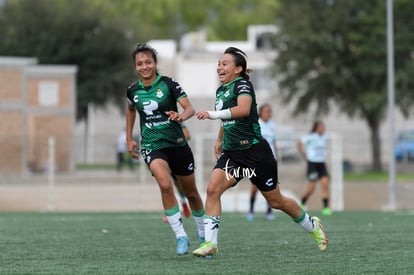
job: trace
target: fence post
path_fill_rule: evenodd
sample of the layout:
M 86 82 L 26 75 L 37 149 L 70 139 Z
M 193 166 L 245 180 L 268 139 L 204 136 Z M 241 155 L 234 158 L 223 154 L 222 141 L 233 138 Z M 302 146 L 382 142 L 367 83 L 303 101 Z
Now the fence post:
M 55 139 L 53 136 L 49 136 L 48 141 L 48 150 L 49 152 L 48 159 L 48 203 L 47 208 L 49 211 L 54 210 L 53 198 L 55 179 Z

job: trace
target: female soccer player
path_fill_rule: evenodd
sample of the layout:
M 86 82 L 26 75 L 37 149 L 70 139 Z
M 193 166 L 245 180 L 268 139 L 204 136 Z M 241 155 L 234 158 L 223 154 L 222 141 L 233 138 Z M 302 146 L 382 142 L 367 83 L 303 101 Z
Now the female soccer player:
M 283 196 L 280 192 L 278 184 L 277 163 L 268 143 L 262 138 L 258 118 L 254 88 L 249 79 L 245 52 L 229 46 L 218 61 L 217 73 L 222 84 L 216 91 L 215 111 L 196 112 L 196 117 L 201 120 L 208 119 L 221 119 L 222 121 L 215 147 L 215 152 L 218 158 L 217 163 L 213 170 L 207 189 L 205 224 L 205 242 L 197 249 L 193 251 L 194 256 L 210 257 L 217 252 L 218 238 L 218 231 L 220 226 L 221 212 L 221 195 L 229 188 L 235 185 L 244 177 L 249 177 L 251 182 L 257 186 L 271 207 L 282 210 L 294 219 L 305 231 L 309 232 L 321 251 L 327 250 L 328 240 L 321 223 L 317 217 L 310 217 L 293 199 Z
M 329 179 L 327 169 L 325 163 L 326 156 L 327 138 L 325 134 L 325 124 L 321 121 L 316 121 L 313 125 L 310 133 L 304 136 L 298 141 L 297 146 L 300 153 L 307 163 L 307 175 L 308 183 L 307 188 L 301 200 L 303 207 L 308 199 L 313 193 L 315 189 L 317 180 L 319 180 L 321 185 L 323 209 L 322 210 L 322 215 L 331 215 L 332 211 L 329 207 Z
M 132 53 L 134 64 L 140 80 L 128 87 L 127 94 L 128 107 L 126 113 L 126 129 L 128 149 L 133 158 L 138 158 L 136 150 L 140 149 L 143 158 L 158 183 L 161 193 L 163 206 L 169 223 L 176 236 L 177 246 L 176 254 L 181 255 L 188 253 L 189 240 L 182 223 L 180 211 L 173 189 L 171 174 L 175 175 L 183 190 L 189 202 L 197 227 L 197 233 L 200 243 L 204 241 L 204 223 L 203 218 L 204 210 L 201 198 L 195 184 L 194 171 L 194 161 L 192 152 L 184 136 L 180 123 L 194 115 L 194 110 L 185 92 L 180 85 L 171 78 L 157 74 L 157 58 L 156 51 L 147 44 L 139 44 Z M 141 149 L 132 138 L 132 134 L 136 117 L 136 111 L 140 115 L 141 138 Z M 177 101 L 183 109 L 182 113 L 177 112 Z
M 271 119 L 272 113 L 272 107 L 268 104 L 263 104 L 259 109 L 259 122 L 262 136 L 269 144 L 272 150 L 273 155 L 277 160 L 276 147 L 276 131 L 274 123 Z M 248 221 L 254 221 L 254 204 L 256 200 L 256 197 L 258 190 L 256 185 L 252 184 L 251 186 L 250 199 L 250 206 L 249 211 L 246 217 Z M 272 208 L 268 205 L 266 213 L 266 219 L 270 221 L 276 219 L 272 212 Z

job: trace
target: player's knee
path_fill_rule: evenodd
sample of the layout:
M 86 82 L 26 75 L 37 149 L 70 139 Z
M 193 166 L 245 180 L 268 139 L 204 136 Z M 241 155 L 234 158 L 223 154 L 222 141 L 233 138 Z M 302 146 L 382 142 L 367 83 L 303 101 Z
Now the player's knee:
M 220 197 L 221 193 L 214 185 L 209 185 L 207 189 L 207 196 L 210 197 Z
M 200 201 L 201 200 L 200 196 L 196 193 L 191 193 L 193 194 L 189 194 L 187 197 L 188 201 L 192 203 L 196 203 Z
M 279 209 L 283 208 L 281 203 L 279 201 L 271 200 L 273 201 L 268 201 L 269 206 L 274 209 Z
M 160 189 L 161 192 L 164 193 L 172 193 L 173 191 L 173 187 L 171 181 L 166 179 L 161 179 L 163 180 L 159 180 L 158 182 Z

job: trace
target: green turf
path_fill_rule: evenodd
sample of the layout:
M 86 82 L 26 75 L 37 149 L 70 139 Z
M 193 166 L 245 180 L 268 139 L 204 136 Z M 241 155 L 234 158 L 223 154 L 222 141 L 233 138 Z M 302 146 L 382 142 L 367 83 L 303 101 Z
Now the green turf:
M 344 176 L 344 180 L 347 181 L 362 181 L 381 182 L 385 182 L 389 180 L 389 176 L 387 172 L 364 172 L 362 173 L 345 173 Z M 412 182 L 414 182 L 414 174 L 402 173 L 397 173 L 396 176 L 397 181 Z
M 0 274 L 175 274 L 354 274 L 413 274 L 414 238 L 414 212 L 385 213 L 379 212 L 344 212 L 322 219 L 330 238 L 330 246 L 326 252 L 320 252 L 310 237 L 305 233 L 284 214 L 278 213 L 277 221 L 269 222 L 260 214 L 254 222 L 247 222 L 242 214 L 224 213 L 221 225 L 219 253 L 217 257 L 209 260 L 194 257 L 190 255 L 180 256 L 175 255 L 175 241 L 168 225 L 163 224 L 160 213 L 0 213 Z M 191 219 L 183 219 L 192 242 L 191 249 L 196 249 L 195 226 Z

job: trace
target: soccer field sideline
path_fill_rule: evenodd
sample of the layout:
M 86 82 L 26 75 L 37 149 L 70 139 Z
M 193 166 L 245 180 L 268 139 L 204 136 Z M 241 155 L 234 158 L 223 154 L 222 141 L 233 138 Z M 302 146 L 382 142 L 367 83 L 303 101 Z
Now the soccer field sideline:
M 162 222 L 161 214 L 157 212 L 141 213 L 126 212 L 114 213 L 0 213 L 0 244 L 2 251 L 0 255 L 0 274 L 207 274 L 412 274 L 412 256 L 414 252 L 414 241 L 412 234 L 414 227 L 414 211 L 389 212 L 369 211 L 347 211 L 322 218 L 330 240 L 330 246 L 326 252 L 320 252 L 311 238 L 285 214 L 279 214 L 276 221 L 270 222 L 259 216 L 254 222 L 247 222 L 243 214 L 224 213 L 220 231 L 218 256 L 210 260 L 196 258 L 191 255 L 179 256 L 175 255 L 175 242 L 169 226 Z M 190 250 L 197 247 L 194 221 L 190 218 L 183 220 L 191 241 Z
M 0 184 L 0 211 L 91 211 L 162 211 L 159 191 L 155 182 L 140 184 L 129 180 L 102 184 L 98 179 L 89 181 L 58 182 L 51 191 L 46 181 L 33 184 L 6 183 Z M 380 210 L 388 203 L 388 187 L 386 183 L 364 182 L 346 182 L 344 186 L 345 204 L 345 210 Z M 230 190 L 224 194 L 223 201 L 229 204 L 225 211 L 247 211 L 250 182 L 240 182 L 237 187 Z M 410 183 L 399 183 L 397 188 L 398 209 L 414 209 L 414 202 L 411 198 L 414 193 L 414 185 Z M 304 184 L 281 183 L 282 191 L 292 197 L 296 197 L 303 192 Z M 309 209 L 319 209 L 321 205 L 318 189 L 310 199 L 308 205 Z M 263 199 L 259 195 L 257 208 L 260 212 L 266 207 Z M 53 208 L 48 208 L 51 204 Z M 203 194 L 202 189 L 199 190 Z

